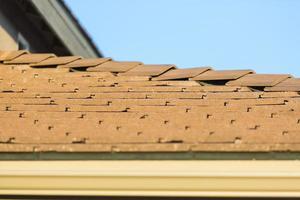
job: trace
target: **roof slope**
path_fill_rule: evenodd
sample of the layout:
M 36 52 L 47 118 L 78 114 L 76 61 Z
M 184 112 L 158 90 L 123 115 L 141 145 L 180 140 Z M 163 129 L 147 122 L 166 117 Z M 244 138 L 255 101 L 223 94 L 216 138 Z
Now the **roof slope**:
M 300 151 L 300 80 L 288 75 L 256 74 L 251 70 L 238 70 L 216 71 L 209 67 L 202 67 L 187 69 L 178 69 L 173 65 L 145 65 L 139 62 L 117 62 L 109 58 L 89 59 L 83 59 L 77 56 L 67 57 L 57 57 L 52 54 L 31 54 L 25 51 L 0 52 L 0 152 L 45 152 L 49 151 L 64 152 L 194 152 L 202 151 L 211 152 L 259 152 L 282 151 Z

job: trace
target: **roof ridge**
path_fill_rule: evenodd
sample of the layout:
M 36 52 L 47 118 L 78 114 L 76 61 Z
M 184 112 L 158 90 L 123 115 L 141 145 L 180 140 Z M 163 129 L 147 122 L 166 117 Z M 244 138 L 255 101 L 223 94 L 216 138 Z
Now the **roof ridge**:
M 252 70 L 243 69 L 241 70 L 215 70 L 211 67 L 186 68 L 182 69 L 177 69 L 175 65 L 167 65 L 163 64 L 159 65 L 154 65 L 144 64 L 140 62 L 115 61 L 110 58 L 106 58 L 86 59 L 79 56 L 64 56 L 58 57 L 53 54 L 48 54 L 32 53 L 22 50 L 20 51 L 0 51 L 0 64 L 9 65 L 27 64 L 31 67 L 48 68 L 48 67 L 67 68 L 71 71 L 102 72 L 110 72 L 118 76 L 147 76 L 150 80 L 157 81 L 172 81 L 176 80 L 189 81 L 195 81 L 201 85 L 206 85 L 243 86 L 252 88 L 256 90 L 271 91 L 300 91 L 300 79 L 293 78 L 291 75 L 285 74 L 257 74 Z

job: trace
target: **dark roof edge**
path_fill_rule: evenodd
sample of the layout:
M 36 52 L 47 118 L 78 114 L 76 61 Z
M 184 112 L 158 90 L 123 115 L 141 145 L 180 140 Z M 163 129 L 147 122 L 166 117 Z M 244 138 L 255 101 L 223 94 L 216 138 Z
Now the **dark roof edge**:
M 119 153 L 113 152 L 0 152 L 0 161 L 9 160 L 299 160 L 300 156 L 300 152 L 117 152 Z
M 76 17 L 72 13 L 63 0 L 52 1 L 48 1 L 30 0 L 33 5 L 43 17 L 47 23 L 73 55 L 81 55 L 84 57 L 102 57 L 102 55 L 88 34 L 80 24 Z

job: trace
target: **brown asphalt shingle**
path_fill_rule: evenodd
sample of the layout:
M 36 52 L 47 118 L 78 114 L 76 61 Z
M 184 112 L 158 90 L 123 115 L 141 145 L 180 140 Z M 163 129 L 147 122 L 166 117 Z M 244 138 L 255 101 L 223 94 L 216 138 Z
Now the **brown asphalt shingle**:
M 98 66 L 88 68 L 87 71 L 96 72 L 116 72 L 118 73 L 125 72 L 138 66 L 142 64 L 141 62 L 122 62 L 111 61 L 96 65 Z
M 245 75 L 254 72 L 251 70 L 217 70 L 219 71 L 209 70 L 211 71 L 206 71 L 206 72 L 199 75 L 191 79 L 191 80 L 204 81 L 209 81 L 226 80 L 234 80 L 239 78 Z
M 54 66 L 61 65 L 62 65 L 70 63 L 77 60 L 81 59 L 83 57 L 77 56 L 64 56 L 60 57 L 52 57 L 35 64 L 32 64 L 31 67 L 38 67 L 51 66 L 56 65 Z
M 185 79 L 192 78 L 207 71 L 211 69 L 210 67 L 199 67 L 197 68 L 182 69 L 178 69 L 167 71 L 167 72 L 163 74 L 158 77 L 151 79 L 154 80 L 168 80 Z
M 153 77 L 158 76 L 166 72 L 171 69 L 175 69 L 175 66 L 173 65 L 140 65 L 130 70 L 125 73 L 122 73 L 122 75 L 129 76 L 149 76 Z
M 22 55 L 28 53 L 27 51 L 23 50 L 19 51 L 0 51 L 0 61 L 6 61 L 14 59 L 17 57 Z
M 119 62 L 104 58 L 94 59 L 78 59 L 81 57 L 55 57 L 51 54 L 32 54 L 23 51 L 19 52 L 0 52 L 0 152 L 115 152 L 247 152 L 300 151 L 300 120 L 300 80 L 286 75 L 273 75 L 249 74 L 254 72 L 250 70 L 216 71 L 209 68 L 183 69 L 177 69 L 172 65 L 144 65 L 138 62 Z M 69 71 L 70 68 L 81 68 L 80 71 Z M 203 85 L 202 81 L 212 81 L 209 85 Z M 213 81 L 226 81 L 215 83 Z
M 42 53 L 40 54 L 24 54 L 20 56 L 19 56 L 14 59 L 8 61 L 4 61 L 4 63 L 9 64 L 35 64 L 43 61 L 49 58 L 52 58 L 56 56 L 54 54 L 50 54 Z
M 281 91 L 300 91 L 300 78 L 290 78 L 288 79 L 287 79 L 272 87 L 268 87 L 264 89 L 267 91 L 278 91 L 276 92 Z
M 93 67 L 109 61 L 112 59 L 110 58 L 89 58 L 87 59 L 80 59 L 64 65 L 60 65 L 59 67 L 66 68 L 82 68 Z
M 261 87 L 274 86 L 279 83 L 291 77 L 290 75 L 286 74 L 248 74 L 236 80 L 228 82 L 227 85 L 240 86 L 250 86 Z

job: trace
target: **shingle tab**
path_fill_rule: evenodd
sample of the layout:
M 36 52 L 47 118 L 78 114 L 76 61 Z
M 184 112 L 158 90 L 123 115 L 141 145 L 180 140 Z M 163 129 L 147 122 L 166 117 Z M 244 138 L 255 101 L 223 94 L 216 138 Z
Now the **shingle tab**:
M 37 67 L 54 66 L 61 65 L 70 63 L 71 62 L 81 59 L 83 57 L 77 56 L 65 56 L 61 57 L 52 57 L 42 61 L 35 64 L 32 64 L 31 67 Z
M 64 65 L 60 65 L 59 67 L 64 68 L 76 68 L 89 67 L 93 67 L 100 64 L 107 62 L 111 60 L 111 58 L 89 58 L 87 59 L 80 59 Z
M 163 74 L 157 77 L 153 78 L 153 80 L 168 80 L 185 79 L 192 78 L 211 69 L 211 67 L 200 67 L 196 68 L 180 69 L 170 70 Z
M 291 77 L 291 75 L 285 74 L 250 74 L 233 81 L 229 81 L 226 85 L 237 86 L 245 86 L 262 87 L 273 86 Z
M 24 55 L 22 54 L 26 54 L 29 52 L 25 50 L 21 50 L 19 51 L 0 51 L 0 61 L 8 61 L 14 59 L 19 56 Z
M 300 91 L 300 78 L 289 78 L 272 87 L 267 87 L 263 90 L 268 91 L 275 91 L 277 92 L 282 91 L 280 92 L 285 91 Z
M 254 72 L 251 70 L 220 70 L 218 71 L 210 70 L 203 73 L 201 74 L 191 79 L 191 80 L 204 81 L 208 81 L 225 80 L 234 80 L 239 78 L 245 75 Z
M 130 76 L 158 76 L 166 72 L 171 69 L 175 69 L 176 67 L 173 65 L 140 65 L 130 70 L 125 73 L 121 74 L 123 75 Z
M 87 69 L 87 71 L 96 72 L 116 72 L 118 73 L 125 72 L 137 66 L 143 64 L 140 62 L 124 62 L 110 61 L 101 64 L 94 67 L 91 67 Z
M 4 63 L 9 64 L 32 64 L 40 62 L 49 58 L 55 57 L 55 55 L 54 54 L 50 54 L 43 53 L 39 54 L 24 54 L 20 56 L 8 61 L 4 61 Z

